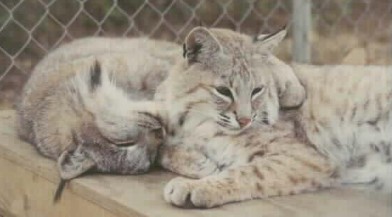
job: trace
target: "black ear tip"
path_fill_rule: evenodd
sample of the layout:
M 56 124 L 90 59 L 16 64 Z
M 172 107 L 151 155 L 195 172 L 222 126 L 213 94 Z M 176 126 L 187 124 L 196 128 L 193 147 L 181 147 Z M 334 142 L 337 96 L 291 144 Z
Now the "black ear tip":
M 183 56 L 185 59 L 187 51 L 186 50 L 186 45 L 187 44 L 183 43 Z
M 93 67 L 91 69 L 90 74 L 91 78 L 90 80 L 91 90 L 95 90 L 97 86 L 99 86 L 101 83 L 101 76 L 102 72 L 101 71 L 101 67 L 100 63 L 96 60 L 94 63 Z
M 54 195 L 53 202 L 53 203 L 57 203 L 61 198 L 61 196 L 67 182 L 67 180 L 61 179 L 58 185 Z
M 93 67 L 94 71 L 101 71 L 101 66 L 98 60 L 95 60 L 94 65 Z

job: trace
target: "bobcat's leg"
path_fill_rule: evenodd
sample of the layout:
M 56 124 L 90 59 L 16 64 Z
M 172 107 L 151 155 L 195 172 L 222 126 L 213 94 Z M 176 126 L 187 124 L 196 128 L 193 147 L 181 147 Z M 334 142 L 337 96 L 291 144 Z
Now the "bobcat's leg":
M 100 110 L 95 114 L 95 123 L 103 136 L 114 142 L 129 142 L 138 140 L 142 133 L 151 130 L 165 129 L 166 119 L 166 110 L 162 104 L 163 103 L 152 101 L 136 101 L 131 103 L 125 108 L 111 108 Z
M 341 172 L 341 183 L 351 188 L 360 189 L 371 189 L 379 191 L 388 193 L 392 193 L 392 164 L 388 158 L 388 155 L 385 156 L 381 153 L 372 153 L 362 158 L 362 166 L 359 162 L 356 166 L 354 163 L 352 167 L 347 168 Z
M 188 148 L 181 145 L 169 146 L 171 145 L 162 145 L 159 151 L 158 159 L 158 163 L 164 168 L 178 174 L 192 178 L 201 178 L 218 172 L 220 170 L 215 162 L 214 162 L 201 152 L 195 149 Z
M 164 190 L 164 197 L 166 201 L 176 206 L 185 207 L 191 206 L 196 207 L 212 207 L 231 202 L 275 196 L 296 194 L 301 192 L 319 189 L 323 187 L 329 187 L 332 183 L 331 175 L 333 172 L 333 168 L 323 156 L 310 148 L 305 148 L 301 150 L 295 149 L 295 150 L 282 153 L 275 153 L 261 157 L 245 165 L 227 169 L 218 174 L 213 175 L 197 180 L 193 180 L 180 177 L 172 180 L 167 184 Z

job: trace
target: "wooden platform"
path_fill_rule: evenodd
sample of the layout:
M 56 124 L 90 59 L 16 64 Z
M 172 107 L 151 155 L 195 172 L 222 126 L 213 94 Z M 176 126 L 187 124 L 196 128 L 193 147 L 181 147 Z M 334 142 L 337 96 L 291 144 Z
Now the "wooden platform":
M 392 198 L 388 196 L 340 189 L 330 190 L 311 194 L 307 194 L 263 200 L 257 200 L 240 203 L 230 204 L 221 207 L 208 210 L 188 210 L 176 208 L 164 202 L 162 195 L 163 187 L 173 175 L 162 171 L 154 171 L 146 175 L 134 176 L 92 175 L 73 180 L 66 189 L 60 202 L 54 205 L 52 199 L 58 179 L 58 175 L 55 169 L 55 163 L 39 155 L 31 145 L 24 143 L 17 139 L 14 127 L 14 111 L 0 111 L 0 216 L 57 217 L 111 217 L 140 216 L 169 217 L 184 216 L 199 217 L 222 216 L 226 217 L 237 216 L 259 216 L 278 217 L 282 216 L 299 217 L 348 216 L 363 217 L 392 217 Z

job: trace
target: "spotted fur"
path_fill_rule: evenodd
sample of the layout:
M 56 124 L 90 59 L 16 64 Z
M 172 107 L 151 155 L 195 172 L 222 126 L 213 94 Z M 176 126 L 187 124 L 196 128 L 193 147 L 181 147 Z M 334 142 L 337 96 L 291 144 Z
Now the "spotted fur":
M 361 187 L 368 187 L 390 193 L 392 192 L 392 165 L 391 161 L 392 135 L 392 66 L 322 66 L 293 65 L 294 71 L 306 90 L 307 97 L 302 106 L 298 109 L 296 119 L 310 142 L 316 146 L 318 151 L 324 154 L 337 168 L 344 184 L 365 184 Z
M 288 66 L 270 53 L 285 36 L 285 29 L 268 36 L 264 35 L 254 38 L 227 30 L 198 27 L 190 32 L 183 47 L 184 60 L 180 60 L 171 68 L 168 76 L 157 89 L 154 101 L 130 102 L 132 109 L 164 125 L 166 135 L 157 160 L 165 168 L 187 177 L 175 178 L 166 185 L 164 195 L 166 201 L 177 206 L 212 207 L 235 201 L 301 193 L 332 186 L 338 183 L 377 183 L 378 189 L 388 187 L 385 181 L 390 177 L 390 130 L 390 80 L 389 68 L 371 67 L 366 72 L 353 75 L 354 67 L 338 67 L 319 71 L 310 66 Z M 112 101 L 98 100 L 99 104 L 92 104 L 91 110 L 96 112 L 103 121 L 94 123 L 99 132 L 107 139 L 119 134 L 126 137 L 130 135 L 121 128 L 139 121 L 126 119 L 128 112 L 122 112 L 116 120 L 110 114 L 116 110 L 103 105 L 111 105 Z M 123 94 L 105 89 L 98 98 L 89 96 L 84 99 L 107 99 L 106 95 L 113 93 L 108 99 L 115 99 Z M 86 152 L 75 147 L 71 152 L 76 156 L 74 160 L 86 160 Z M 98 131 L 87 127 L 88 138 L 100 138 L 92 133 Z M 360 91 L 366 96 L 353 99 L 351 95 Z M 91 93 L 91 79 L 78 79 L 84 84 L 89 84 Z M 108 152 L 98 158 L 111 155 L 118 159 L 118 155 Z M 382 79 L 378 87 L 374 83 L 377 77 Z M 126 93 L 139 93 L 131 89 L 127 89 Z M 147 155 L 138 153 L 131 158 Z M 108 61 L 108 68 L 116 66 Z M 93 65 L 92 58 L 87 66 Z M 113 124 L 122 127 L 111 128 Z M 130 81 L 122 77 L 121 81 Z M 89 141 L 84 144 L 96 144 Z M 79 137 L 70 134 L 74 139 Z
M 209 29 L 198 27 L 191 31 L 185 41 L 185 59 L 175 65 L 159 89 L 156 99 L 163 101 L 167 110 L 168 134 L 159 154 L 159 163 L 165 168 L 189 178 L 178 177 L 172 180 L 164 188 L 164 197 L 167 202 L 177 206 L 212 207 L 235 201 L 257 198 L 295 194 L 330 186 L 335 182 L 332 176 L 335 168 L 315 147 L 298 136 L 294 122 L 288 118 L 279 118 L 279 107 L 290 108 L 302 105 L 305 95 L 304 88 L 299 83 L 290 67 L 284 64 L 271 54 L 272 49 L 282 40 L 285 34 L 285 29 L 265 38 L 261 41 L 254 42 L 251 37 L 223 29 Z
M 173 179 L 165 186 L 164 195 L 166 201 L 179 207 L 212 207 L 235 201 L 284 195 L 289 195 L 344 184 L 362 184 L 373 186 L 386 192 L 390 192 L 391 174 L 391 102 L 392 76 L 390 67 L 369 67 L 339 66 L 335 67 L 289 66 L 272 55 L 271 51 L 284 37 L 285 29 L 270 36 L 257 37 L 253 42 L 250 37 L 227 30 L 217 29 L 208 29 L 200 27 L 191 31 L 185 42 L 185 59 L 174 67 L 159 89 L 164 93 L 158 93 L 157 98 L 166 102 L 169 133 L 164 145 L 160 149 L 159 162 L 165 168 L 185 176 Z

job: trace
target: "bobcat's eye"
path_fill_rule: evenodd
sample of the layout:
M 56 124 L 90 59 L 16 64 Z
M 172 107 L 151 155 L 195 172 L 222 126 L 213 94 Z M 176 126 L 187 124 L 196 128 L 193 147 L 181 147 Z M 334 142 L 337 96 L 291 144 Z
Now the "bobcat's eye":
M 253 90 L 251 94 L 252 96 L 252 97 L 256 95 L 257 94 L 262 93 L 264 91 L 264 87 L 262 86 L 260 87 L 258 87 Z
M 222 86 L 217 87 L 215 88 L 218 93 L 222 95 L 226 96 L 232 99 L 233 99 L 233 96 L 229 88 Z

